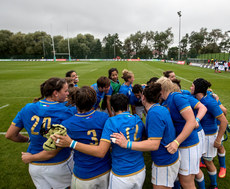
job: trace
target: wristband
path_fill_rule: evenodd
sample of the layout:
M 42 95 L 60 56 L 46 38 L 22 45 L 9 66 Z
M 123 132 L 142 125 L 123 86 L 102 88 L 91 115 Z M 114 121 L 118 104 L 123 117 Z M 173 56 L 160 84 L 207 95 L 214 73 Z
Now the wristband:
M 77 141 L 73 140 L 72 141 L 70 145 L 70 148 L 74 149 L 77 143 Z
M 127 149 L 131 149 L 132 147 L 132 141 L 128 141 L 127 145 Z
M 174 141 L 178 146 L 178 148 L 180 144 L 179 143 L 176 139 Z
M 197 118 L 196 116 L 196 120 L 199 124 L 200 120 L 198 117 Z

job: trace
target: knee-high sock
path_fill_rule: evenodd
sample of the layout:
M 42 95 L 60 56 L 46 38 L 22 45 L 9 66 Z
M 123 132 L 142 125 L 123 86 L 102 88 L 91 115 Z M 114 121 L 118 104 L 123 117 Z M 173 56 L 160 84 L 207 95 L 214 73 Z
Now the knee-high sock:
M 218 153 L 218 156 L 220 167 L 222 167 L 226 168 L 225 159 L 225 153 L 222 154 Z

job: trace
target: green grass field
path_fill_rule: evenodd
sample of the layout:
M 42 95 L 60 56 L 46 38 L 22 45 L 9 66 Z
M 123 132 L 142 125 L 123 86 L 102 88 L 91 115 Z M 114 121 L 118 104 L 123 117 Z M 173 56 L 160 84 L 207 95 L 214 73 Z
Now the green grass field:
M 134 71 L 135 79 L 134 83 L 146 83 L 150 78 L 154 76 L 158 77 L 162 76 L 162 72 L 166 70 L 173 70 L 181 81 L 182 87 L 184 89 L 189 89 L 194 79 L 199 77 L 203 77 L 212 83 L 212 89 L 219 96 L 222 103 L 229 111 L 230 107 L 230 85 L 230 72 L 214 73 L 214 70 L 184 65 L 179 65 L 157 62 L 82 62 L 72 63 L 50 62 L 0 62 L 0 84 L 1 88 L 0 93 L 0 122 L 1 120 L 0 132 L 6 132 L 11 123 L 18 111 L 28 103 L 32 102 L 35 97 L 39 97 L 39 85 L 50 77 L 64 77 L 65 73 L 70 70 L 76 70 L 79 76 L 79 86 L 90 85 L 96 82 L 97 78 L 101 76 L 107 76 L 108 69 L 115 66 L 119 71 L 121 77 L 121 73 L 124 68 Z M 1 149 L 0 154 L 0 188 L 13 189 L 35 188 L 28 172 L 28 165 L 25 165 L 21 160 L 21 152 L 26 151 L 28 144 L 15 143 L 5 139 L 4 135 L 2 133 L 0 136 Z M 145 158 L 147 170 L 146 180 L 143 188 L 153 188 L 150 181 L 151 159 L 149 153 L 145 153 Z M 218 179 L 219 189 L 226 189 L 230 188 L 228 181 L 230 178 L 230 174 L 228 171 L 226 178 L 222 179 Z M 229 152 L 230 148 L 229 141 L 224 143 L 227 153 L 226 159 L 227 169 L 230 167 Z M 209 179 L 205 169 L 206 186 L 209 187 Z M 218 170 L 220 168 L 216 159 L 214 160 Z M 230 122 L 230 117 L 228 113 L 227 118 Z M 121 78 L 118 79 L 123 82 Z

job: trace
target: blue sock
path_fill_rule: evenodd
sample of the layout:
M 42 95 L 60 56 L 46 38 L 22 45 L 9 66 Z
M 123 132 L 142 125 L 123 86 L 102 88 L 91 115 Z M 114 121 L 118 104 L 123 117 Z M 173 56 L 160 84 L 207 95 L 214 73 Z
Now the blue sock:
M 225 159 L 225 153 L 223 154 L 218 153 L 218 156 L 220 167 L 226 168 Z
M 201 179 L 195 179 L 200 189 L 205 189 L 205 185 L 204 174 Z
M 180 185 L 181 187 L 179 180 L 177 180 L 174 182 L 174 186 L 173 189 L 180 189 Z
M 209 176 L 211 181 L 211 185 L 213 186 L 217 186 L 217 175 L 216 171 L 212 172 L 210 172 L 208 171 Z

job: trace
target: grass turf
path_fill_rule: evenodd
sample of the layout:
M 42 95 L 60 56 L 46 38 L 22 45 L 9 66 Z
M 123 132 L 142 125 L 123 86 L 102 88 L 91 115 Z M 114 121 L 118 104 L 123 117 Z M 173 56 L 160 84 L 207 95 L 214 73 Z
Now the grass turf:
M 115 67 L 119 70 L 119 76 L 123 75 L 121 70 L 126 69 L 131 70 L 135 75 L 135 79 L 134 84 L 138 83 L 140 84 L 145 83 L 152 77 L 158 77 L 162 76 L 162 72 L 168 70 L 173 70 L 181 81 L 182 89 L 189 89 L 194 79 L 200 77 L 204 78 L 211 82 L 213 91 L 219 96 L 222 103 L 227 109 L 230 109 L 230 95 L 229 97 L 230 89 L 229 85 L 230 81 L 230 72 L 214 73 L 214 70 L 184 65 L 180 65 L 158 62 L 115 62 L 78 62 L 74 63 L 50 62 L 0 62 L 0 84 L 1 88 L 0 92 L 0 119 L 1 123 L 0 132 L 6 132 L 10 124 L 20 109 L 40 95 L 39 88 L 40 84 L 51 77 L 64 77 L 66 72 L 70 70 L 76 70 L 79 76 L 79 86 L 90 85 L 96 82 L 97 78 L 108 75 L 108 69 Z M 0 153 L 0 166 L 1 170 L 0 179 L 0 188 L 34 188 L 34 186 L 28 172 L 28 165 L 25 165 L 21 160 L 21 152 L 26 151 L 28 144 L 15 143 L 5 139 L 4 135 L 0 135 L 1 150 Z M 151 160 L 150 153 L 144 153 L 147 171 L 146 179 L 143 188 L 151 188 Z M 225 179 L 218 179 L 219 188 L 227 189 L 230 185 L 227 181 L 230 177 L 228 173 Z M 224 143 L 227 152 L 226 160 L 227 170 L 229 167 L 230 162 L 228 159 L 229 146 L 228 141 Z M 209 180 L 206 169 L 203 169 L 205 174 L 207 188 L 209 185 Z M 214 160 L 218 170 L 219 166 L 217 160 Z M 226 115 L 229 122 L 230 120 L 230 116 Z M 123 81 L 120 77 L 119 79 L 123 84 Z M 9 105 L 4 108 L 1 108 L 6 105 Z

